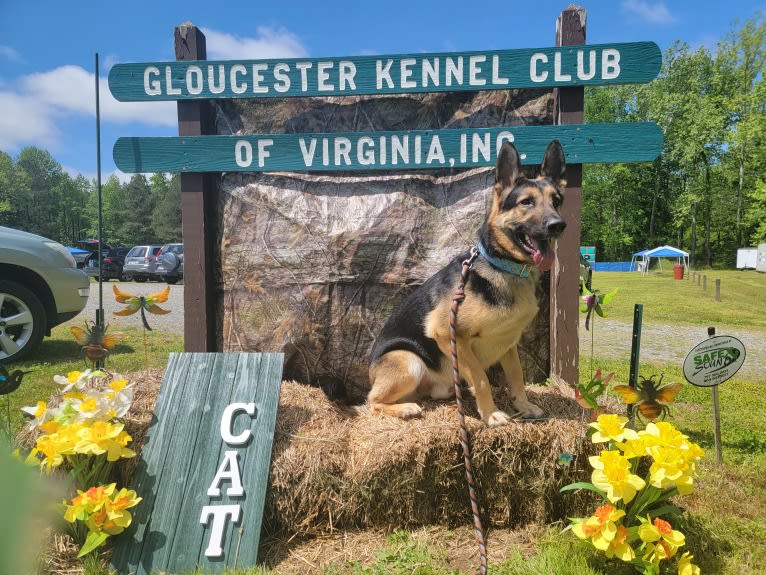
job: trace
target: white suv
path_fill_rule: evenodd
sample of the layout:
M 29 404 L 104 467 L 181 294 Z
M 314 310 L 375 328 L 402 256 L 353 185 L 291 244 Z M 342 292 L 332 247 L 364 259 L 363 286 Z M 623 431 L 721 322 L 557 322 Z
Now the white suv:
M 87 303 L 89 295 L 89 279 L 83 270 L 77 269 L 75 261 L 67 248 L 56 242 L 38 235 L 0 226 L 0 362 L 8 362 L 20 359 L 34 351 L 45 335 L 49 335 L 52 328 L 73 318 L 83 310 Z

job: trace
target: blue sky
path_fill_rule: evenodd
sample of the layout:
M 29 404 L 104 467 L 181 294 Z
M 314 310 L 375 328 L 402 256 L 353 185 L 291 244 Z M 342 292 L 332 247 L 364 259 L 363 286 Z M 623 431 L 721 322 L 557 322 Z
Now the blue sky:
M 100 77 L 102 179 L 115 171 L 111 148 L 119 136 L 177 136 L 175 102 L 119 103 L 112 98 L 106 84 L 109 68 L 116 63 L 173 60 L 173 28 L 189 20 L 206 32 L 209 59 L 223 60 L 292 57 L 320 57 L 429 52 L 444 52 L 546 47 L 554 44 L 556 16 L 569 4 L 564 0 L 477 2 L 393 0 L 372 3 L 363 0 L 206 2 L 165 0 L 120 2 L 84 0 L 69 2 L 45 0 L 0 0 L 0 150 L 15 157 L 23 147 L 32 145 L 48 150 L 69 173 L 96 177 L 96 142 L 94 58 L 99 53 Z M 701 0 L 582 0 L 579 4 L 587 9 L 587 44 L 654 40 L 663 51 L 676 40 L 713 49 L 737 19 L 741 22 L 760 10 L 766 12 L 766 0 L 736 0 L 728 2 Z

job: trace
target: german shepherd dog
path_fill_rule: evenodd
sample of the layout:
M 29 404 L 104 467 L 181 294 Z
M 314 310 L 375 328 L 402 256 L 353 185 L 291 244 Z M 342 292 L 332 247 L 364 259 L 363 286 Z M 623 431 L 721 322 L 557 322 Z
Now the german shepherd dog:
M 549 270 L 554 262 L 554 244 L 566 225 L 559 212 L 563 199 L 565 160 L 563 149 L 557 140 L 552 140 L 546 149 L 539 176 L 534 179 L 524 178 L 517 149 L 510 142 L 504 142 L 497 161 L 491 211 L 477 234 L 479 255 L 468 274 L 464 301 L 458 310 L 456 340 L 460 374 L 475 397 L 480 418 L 489 426 L 506 425 L 512 417 L 496 408 L 486 370 L 499 362 L 508 383 L 517 417 L 540 418 L 545 412 L 527 399 L 517 345 L 522 334 L 538 311 L 536 292 L 540 272 Z M 386 322 L 372 348 L 369 370 L 371 387 L 367 400 L 371 411 L 405 418 L 420 416 L 422 409 L 416 401 L 423 398 L 444 399 L 454 395 L 451 364 L 449 317 L 453 295 L 461 275 L 462 262 L 470 256 L 466 252 L 431 277 L 408 297 Z

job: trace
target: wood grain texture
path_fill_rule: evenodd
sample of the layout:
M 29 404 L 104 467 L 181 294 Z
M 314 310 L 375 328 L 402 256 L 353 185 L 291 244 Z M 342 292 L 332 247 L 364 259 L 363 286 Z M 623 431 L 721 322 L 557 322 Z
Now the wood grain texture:
M 634 162 L 651 161 L 661 153 L 664 138 L 660 129 L 653 121 L 639 123 L 581 124 L 561 126 L 522 126 L 477 129 L 413 130 L 398 132 L 350 132 L 303 134 L 263 134 L 240 136 L 219 136 L 118 138 L 112 153 L 116 164 L 123 172 L 237 172 L 397 170 L 486 167 L 495 165 L 498 135 L 510 134 L 526 165 L 541 162 L 546 145 L 553 139 L 560 139 L 570 164 Z
M 550 47 L 474 52 L 430 53 L 322 58 L 297 58 L 262 60 L 203 61 L 127 63 L 113 66 L 108 77 L 111 94 L 119 101 L 150 101 L 195 99 L 276 98 L 308 96 L 338 96 L 461 91 L 503 90 L 511 88 L 547 88 L 567 86 L 647 83 L 658 75 L 661 63 L 661 53 L 654 41 L 592 45 L 574 48 Z
M 571 385 L 577 384 L 579 373 L 579 339 L 578 335 L 579 313 L 579 250 L 581 231 L 582 189 L 582 163 L 573 158 L 567 158 L 566 180 L 568 185 L 565 191 L 567 200 L 562 207 L 562 215 L 568 225 L 557 244 L 557 260 L 551 274 L 550 320 L 551 353 L 550 370 L 552 379 Z M 584 87 L 567 87 L 554 89 L 554 122 L 560 127 L 579 124 L 584 121 Z M 571 5 L 561 13 L 557 22 L 557 45 L 565 46 L 585 44 L 586 39 L 586 25 L 587 13 L 585 9 Z M 633 144 L 626 140 L 616 144 L 628 150 Z
M 121 572 L 148 573 L 152 570 L 174 572 L 190 571 L 199 566 L 209 572 L 217 572 L 237 561 L 240 566 L 254 565 L 256 561 L 282 371 L 283 356 L 279 354 L 235 353 L 175 353 L 170 356 L 154 416 L 135 476 L 135 488 L 143 500 L 136 508 L 132 525 L 116 542 L 112 558 L 113 566 Z M 222 558 L 207 558 L 204 554 L 210 535 L 210 526 L 199 523 L 204 505 L 241 504 L 241 521 L 235 525 L 228 523 L 223 540 L 224 554 Z M 221 481 L 222 496 L 209 498 L 207 491 L 215 477 L 226 450 L 236 450 L 245 494 L 239 498 L 226 495 L 227 481 Z M 256 415 L 252 418 L 243 413 L 234 418 L 233 434 L 249 429 L 253 434 L 249 442 L 241 446 L 226 445 L 220 436 L 220 421 L 225 407 L 233 402 L 256 403 Z

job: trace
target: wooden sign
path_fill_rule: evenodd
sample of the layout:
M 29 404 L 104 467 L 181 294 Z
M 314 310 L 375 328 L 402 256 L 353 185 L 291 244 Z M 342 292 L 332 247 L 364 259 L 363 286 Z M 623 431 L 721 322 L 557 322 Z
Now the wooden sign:
M 662 152 L 663 138 L 661 129 L 654 122 L 601 124 L 525 126 L 479 129 L 415 130 L 396 132 L 358 132 L 303 134 L 263 134 L 243 136 L 220 136 L 119 138 L 114 146 L 113 155 L 117 167 L 126 173 L 147 172 L 232 172 L 369 170 L 373 169 L 462 168 L 495 165 L 498 150 L 504 141 L 513 141 L 525 163 L 539 164 L 550 140 L 556 138 L 562 142 L 568 163 L 607 163 L 652 161 Z
M 658 75 L 661 63 L 661 52 L 653 41 L 584 46 L 554 47 L 477 52 L 431 53 L 303 59 L 212 61 L 182 61 L 115 64 L 109 74 L 109 86 L 113 96 L 120 101 L 287 97 L 300 96 L 342 96 L 428 92 L 498 90 L 513 88 L 543 88 L 593 85 L 647 83 Z
M 140 575 L 159 572 L 191 572 L 198 568 L 206 572 L 219 572 L 226 568 L 254 566 L 256 562 L 282 372 L 283 355 L 252 353 L 171 353 L 148 433 L 135 474 L 134 487 L 143 500 L 135 509 L 132 525 L 115 540 L 111 563 L 118 572 Z

